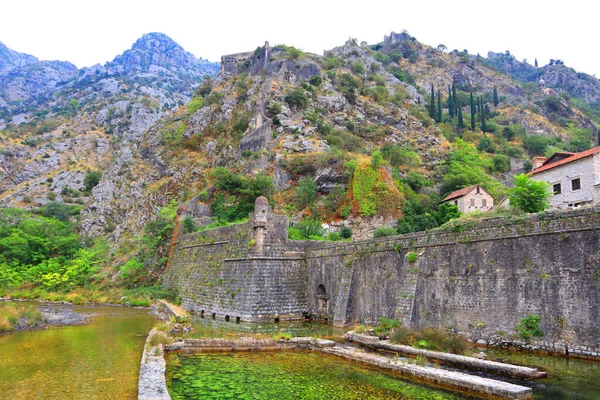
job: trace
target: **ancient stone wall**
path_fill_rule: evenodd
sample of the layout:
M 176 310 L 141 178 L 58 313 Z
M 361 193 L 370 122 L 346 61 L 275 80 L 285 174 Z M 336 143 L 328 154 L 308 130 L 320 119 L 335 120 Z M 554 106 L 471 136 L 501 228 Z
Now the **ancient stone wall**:
M 539 345 L 544 348 L 568 348 L 590 353 L 600 350 L 600 285 L 600 207 L 561 212 L 544 213 L 514 220 L 499 218 L 464 224 L 445 231 L 426 232 L 379 239 L 340 243 L 287 240 L 287 218 L 273 215 L 265 198 L 247 223 L 181 237 L 164 282 L 178 289 L 183 299 L 183 306 L 189 310 L 254 321 L 276 318 L 291 319 L 307 314 L 327 319 L 338 325 L 377 322 L 379 317 L 399 318 L 405 325 L 421 328 L 427 326 L 451 328 L 475 338 L 506 340 L 514 333 L 515 324 L 528 314 L 541 315 L 540 325 L 545 335 Z

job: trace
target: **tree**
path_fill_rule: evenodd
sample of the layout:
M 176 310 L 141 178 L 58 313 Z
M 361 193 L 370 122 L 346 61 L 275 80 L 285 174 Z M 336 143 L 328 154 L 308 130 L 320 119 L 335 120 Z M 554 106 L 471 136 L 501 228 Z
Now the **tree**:
M 514 177 L 515 188 L 509 189 L 510 206 L 529 213 L 539 212 L 549 207 L 550 185 L 544 181 L 539 181 L 531 179 L 528 175 L 521 174 Z
M 463 117 L 462 108 L 460 107 L 457 108 L 458 112 L 458 123 L 457 125 L 460 129 L 464 128 L 464 121 Z
M 98 185 L 101 179 L 102 175 L 100 171 L 88 171 L 85 176 L 84 179 L 84 184 L 86 192 L 90 192 L 94 187 Z
M 309 102 L 309 98 L 305 95 L 304 90 L 298 87 L 292 90 L 285 96 L 285 100 L 291 107 L 298 108 L 303 108 L 307 106 Z
M 441 99 L 441 95 L 440 90 L 438 90 L 437 95 L 438 95 L 437 104 L 437 117 L 436 121 L 439 123 L 442 122 L 442 112 Z
M 455 110 L 454 114 L 457 115 L 458 115 L 458 109 L 460 106 L 460 102 L 457 97 L 455 84 L 453 82 L 452 87 L 452 94 L 453 104 L 455 108 Z
M 485 112 L 483 104 L 483 98 L 481 95 L 479 98 L 479 102 L 480 106 L 479 106 L 481 122 L 481 128 L 484 133 L 487 129 L 487 127 L 485 117 Z
M 493 91 L 493 103 L 495 107 L 497 107 L 499 103 L 499 100 L 496 86 L 494 86 Z
M 374 169 L 378 169 L 378 167 L 382 164 L 383 160 L 383 158 L 380 150 L 374 150 L 371 156 L 371 167 Z
M 297 205 L 299 209 L 303 209 L 307 206 L 311 204 L 316 200 L 317 196 L 317 185 L 310 177 L 306 177 L 301 179 L 296 190 L 296 197 Z
M 429 112 L 430 118 L 434 119 L 435 121 L 435 95 L 433 83 L 432 82 L 431 87 L 430 101 L 429 108 Z
M 470 104 L 471 124 L 471 128 L 473 132 L 474 132 L 476 124 L 475 112 L 476 110 L 475 103 L 473 95 L 473 93 L 471 90 L 470 97 Z
M 538 61 L 536 57 L 535 60 L 534 64 L 537 69 L 538 66 Z
M 450 86 L 448 86 L 448 110 L 451 120 L 452 118 L 453 120 L 455 112 L 454 114 L 455 109 L 454 104 L 454 100 L 452 95 L 452 91 Z

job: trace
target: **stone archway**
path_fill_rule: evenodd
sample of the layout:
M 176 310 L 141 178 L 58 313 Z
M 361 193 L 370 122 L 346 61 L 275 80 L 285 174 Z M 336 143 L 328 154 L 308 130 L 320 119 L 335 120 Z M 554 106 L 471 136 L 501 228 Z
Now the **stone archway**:
M 317 314 L 321 316 L 327 316 L 328 314 L 328 298 L 325 287 L 323 284 L 319 284 L 317 288 Z

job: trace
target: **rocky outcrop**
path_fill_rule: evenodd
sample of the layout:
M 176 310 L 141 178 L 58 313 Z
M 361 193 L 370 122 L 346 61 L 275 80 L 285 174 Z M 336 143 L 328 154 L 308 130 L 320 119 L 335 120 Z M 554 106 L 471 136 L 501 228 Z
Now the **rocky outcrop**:
M 574 69 L 561 65 L 546 66 L 541 77 L 547 86 L 554 89 L 568 93 L 570 96 L 582 98 L 591 103 L 595 103 L 600 101 L 600 80 L 594 77 L 584 73 L 577 73 Z

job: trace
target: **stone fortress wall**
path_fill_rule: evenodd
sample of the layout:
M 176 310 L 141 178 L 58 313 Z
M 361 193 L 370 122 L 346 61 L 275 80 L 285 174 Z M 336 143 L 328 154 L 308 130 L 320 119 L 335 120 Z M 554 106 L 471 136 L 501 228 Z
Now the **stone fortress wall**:
M 326 319 L 340 326 L 358 323 L 376 323 L 379 317 L 399 318 L 406 326 L 421 328 L 428 326 L 451 328 L 477 338 L 493 338 L 504 340 L 513 333 L 516 323 L 529 313 L 539 314 L 546 347 L 580 348 L 585 353 L 598 352 L 600 344 L 600 208 L 589 208 L 563 212 L 543 213 L 516 220 L 490 219 L 446 231 L 427 232 L 370 240 L 336 243 L 312 241 L 291 241 L 287 239 L 288 219 L 272 213 L 265 198 L 260 198 L 248 223 L 180 236 L 164 284 L 179 291 L 185 309 L 208 316 L 246 321 L 258 321 L 295 319 L 310 315 Z

